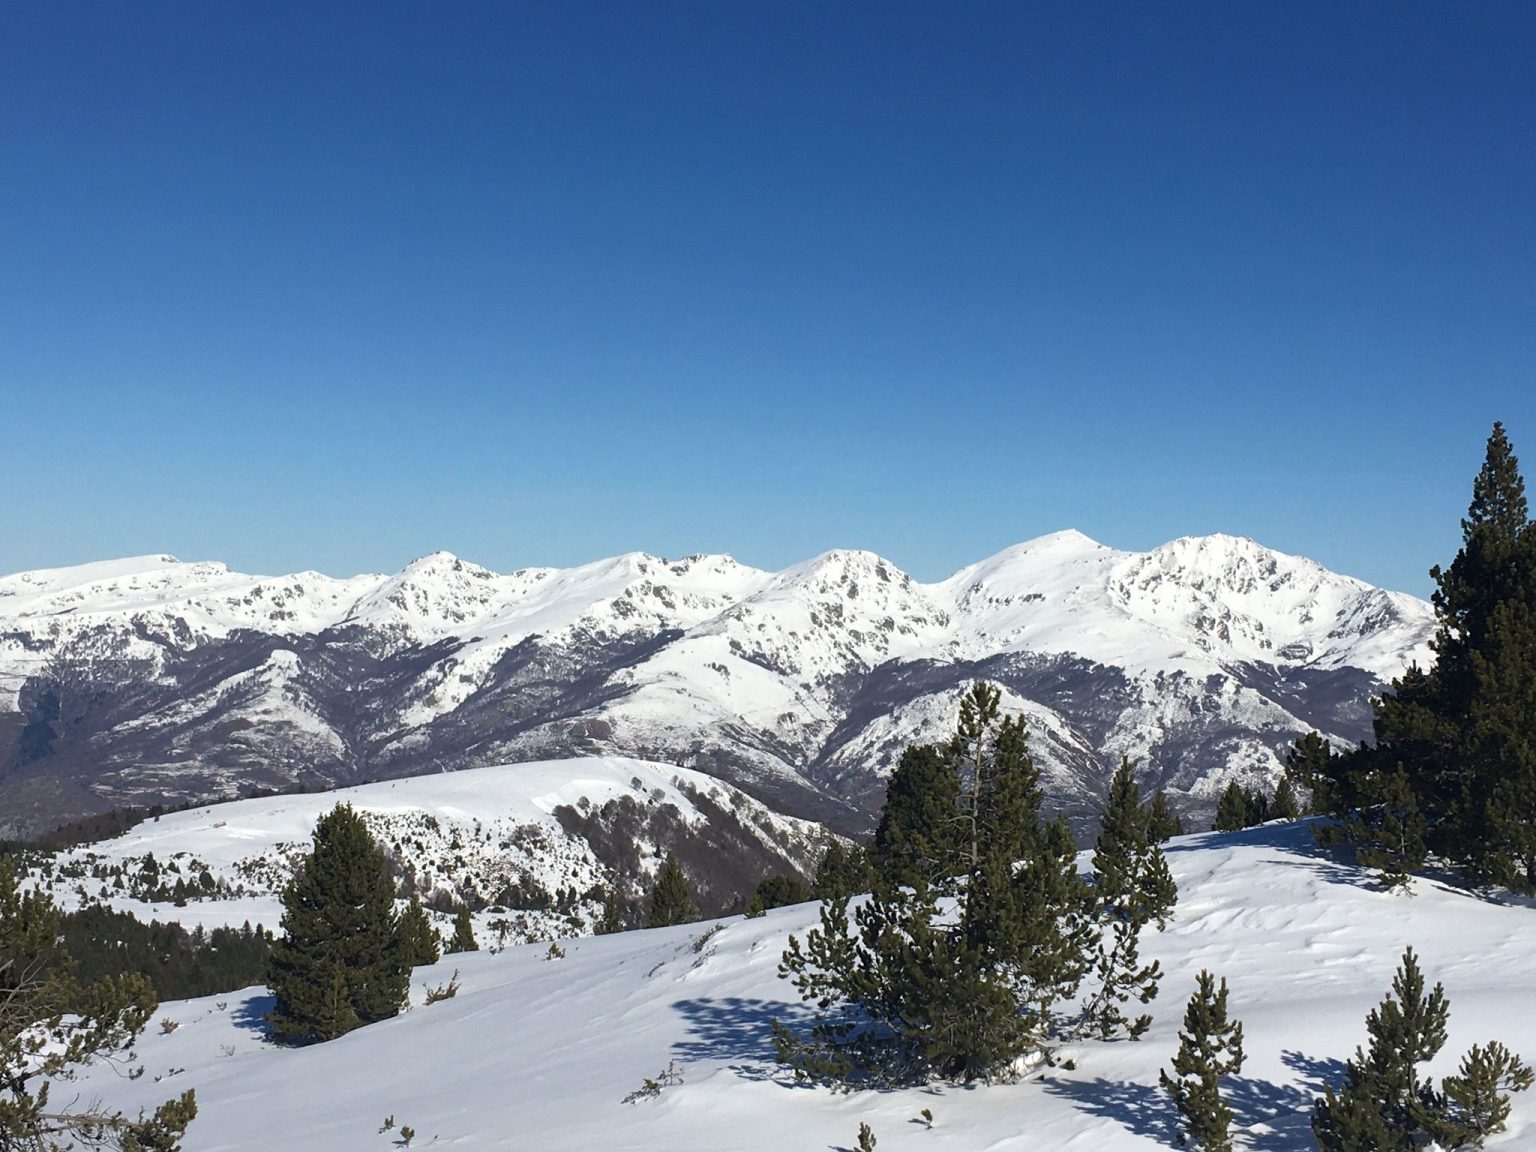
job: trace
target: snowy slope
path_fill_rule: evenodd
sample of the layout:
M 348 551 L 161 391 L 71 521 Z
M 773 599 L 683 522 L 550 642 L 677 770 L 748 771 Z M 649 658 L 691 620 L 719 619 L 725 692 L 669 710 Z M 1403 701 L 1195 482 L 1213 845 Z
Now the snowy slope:
M 775 574 L 714 555 L 670 561 L 639 552 L 575 568 L 496 573 L 439 552 L 391 576 L 259 578 L 159 556 L 0 578 L 0 801 L 17 813 L 12 828 L 114 804 L 186 801 L 261 788 L 323 786 L 507 761 L 602 753 L 676 762 L 740 784 L 784 809 L 856 826 L 873 811 L 897 747 L 890 736 L 936 739 L 945 727 L 929 725 L 963 683 L 982 675 L 1005 685 L 1042 735 L 1037 747 L 1063 806 L 1081 805 L 1123 754 L 1141 761 L 1143 777 L 1190 806 L 1205 804 L 1232 778 L 1272 778 L 1288 741 L 1313 727 L 1344 743 L 1369 733 L 1368 700 L 1411 661 L 1428 663 L 1431 607 L 1233 536 L 1186 537 L 1145 553 L 1119 551 L 1065 531 L 1013 547 L 935 584 L 922 584 L 871 552 L 835 551 Z
M 609 757 L 496 766 L 366 785 L 331 792 L 250 799 L 173 813 L 140 824 L 118 837 L 58 854 L 47 874 L 35 874 L 62 908 L 100 901 L 143 918 L 205 925 L 278 924 L 282 910 L 277 896 L 291 875 L 293 862 L 309 851 L 316 819 L 342 801 L 355 807 L 424 903 L 436 896 L 477 906 L 476 929 L 487 943 L 588 932 L 601 913 L 602 890 L 618 885 L 633 898 L 643 895 L 667 851 L 677 851 L 688 865 L 705 906 L 723 907 L 768 871 L 811 872 L 828 839 L 822 828 L 779 815 L 709 776 L 681 768 Z M 183 908 L 134 883 L 151 855 L 167 887 L 179 879 L 191 890 Z M 527 900 L 528 893 L 557 894 L 571 888 L 579 897 L 566 909 L 539 908 Z M 610 844 L 596 834 L 612 830 L 605 812 L 632 812 L 622 844 Z M 736 871 L 706 866 L 713 854 L 730 855 Z M 117 888 L 119 871 L 131 882 Z
M 1420 879 L 1411 895 L 1382 893 L 1355 869 L 1318 854 L 1304 825 L 1274 825 L 1234 835 L 1187 837 L 1169 845 L 1181 898 L 1172 924 L 1145 949 L 1166 971 L 1151 1032 L 1140 1042 L 1082 1043 L 1060 1052 L 1077 1064 L 1019 1084 L 849 1094 L 790 1086 L 772 1064 L 768 1019 L 802 1020 L 802 1009 L 775 970 L 787 937 L 816 923 L 813 904 L 778 910 L 759 920 L 730 920 L 710 935 L 711 923 L 566 942 L 564 959 L 547 959 L 543 944 L 460 957 L 416 973 L 411 1011 L 311 1050 L 282 1050 L 262 1043 L 259 1021 L 268 1004 L 260 991 L 166 1005 L 159 1014 L 180 1024 L 168 1035 L 152 1027 L 139 1048 L 148 1075 L 134 1082 L 102 1069 L 77 1087 L 131 1110 L 195 1087 L 201 1112 L 184 1143 L 188 1152 L 226 1152 L 271 1147 L 377 1152 L 399 1146 L 398 1125 L 415 1128 L 413 1147 L 477 1150 L 751 1152 L 853 1147 L 860 1121 L 871 1124 L 882 1152 L 1024 1152 L 1035 1149 L 1125 1152 L 1173 1147 L 1171 1118 L 1156 1076 L 1173 1056 L 1181 1011 L 1202 966 L 1229 980 L 1229 1010 L 1243 1022 L 1248 1063 L 1228 1088 L 1239 1149 L 1310 1152 L 1309 1099 L 1364 1039 L 1363 1017 L 1384 996 L 1404 945 L 1414 945 L 1429 979 L 1444 981 L 1451 1005 L 1449 1040 L 1431 1071 L 1443 1076 L 1470 1044 L 1498 1038 L 1529 1059 L 1536 1055 L 1536 979 L 1528 959 L 1536 945 L 1536 910 L 1493 903 Z M 1490 1149 L 1526 1149 L 1536 1142 L 1536 1097 L 1517 1097 L 1509 1132 L 1489 1142 Z M 621 1101 L 675 1059 L 684 1082 L 636 1105 Z M 425 1007 L 420 990 L 444 982 L 456 968 L 464 988 L 454 999 Z M 931 1131 L 916 1119 L 925 1107 L 935 1116 Z

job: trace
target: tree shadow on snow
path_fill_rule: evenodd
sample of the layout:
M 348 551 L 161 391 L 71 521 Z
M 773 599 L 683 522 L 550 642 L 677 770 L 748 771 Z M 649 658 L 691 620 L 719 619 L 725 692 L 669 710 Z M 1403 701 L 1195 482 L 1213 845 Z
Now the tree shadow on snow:
M 240 1029 L 264 1036 L 268 1031 L 267 1015 L 275 1008 L 276 1002 L 275 997 L 270 995 L 255 995 L 245 999 L 234 1008 L 230 1015 L 231 1022 Z
M 1292 859 L 1292 866 L 1306 869 L 1326 881 L 1378 891 L 1384 889 L 1375 873 L 1357 864 L 1348 846 L 1322 848 L 1316 842 L 1312 829 L 1322 818 L 1306 818 L 1294 821 L 1276 821 L 1235 832 L 1206 834 L 1163 844 L 1165 856 L 1174 857 L 1186 852 L 1202 852 L 1226 845 L 1268 847 Z
M 1310 1123 L 1312 1094 L 1304 1088 L 1239 1077 L 1228 1077 L 1222 1083 L 1223 1098 L 1233 1113 L 1232 1132 L 1239 1137 L 1238 1146 L 1258 1152 L 1311 1152 L 1315 1148 Z M 1179 1148 L 1179 1112 L 1161 1086 L 1103 1079 L 1081 1080 L 1062 1077 L 1044 1081 L 1045 1092 L 1065 1097 L 1084 1113 L 1117 1121 L 1134 1134 Z
M 680 1061 L 716 1060 L 727 1061 L 731 1070 L 744 1079 L 770 1080 L 779 1069 L 775 1056 L 771 1023 L 774 1019 L 797 1031 L 807 1030 L 815 1017 L 806 1006 L 788 1002 L 730 997 L 721 999 L 678 1000 L 672 1007 L 688 1022 L 688 1038 L 673 1044 L 673 1052 Z

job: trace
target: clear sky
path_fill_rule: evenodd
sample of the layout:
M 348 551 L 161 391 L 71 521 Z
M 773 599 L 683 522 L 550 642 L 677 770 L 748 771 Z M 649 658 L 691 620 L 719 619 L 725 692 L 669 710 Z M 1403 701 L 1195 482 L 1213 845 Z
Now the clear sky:
M 1428 566 L 1450 559 L 1490 423 L 1502 418 L 1536 481 L 1536 5 L 1521 3 L 746 3 L 198 3 L 8 4 L 0 18 L 0 572 L 157 551 L 263 573 L 388 571 L 440 547 L 495 568 L 577 563 L 637 548 L 670 556 L 711 550 L 777 568 L 832 547 L 871 548 L 927 580 L 1021 540 L 1069 526 L 1126 549 L 1216 530 L 1248 536 L 1380 584 L 1426 594 Z

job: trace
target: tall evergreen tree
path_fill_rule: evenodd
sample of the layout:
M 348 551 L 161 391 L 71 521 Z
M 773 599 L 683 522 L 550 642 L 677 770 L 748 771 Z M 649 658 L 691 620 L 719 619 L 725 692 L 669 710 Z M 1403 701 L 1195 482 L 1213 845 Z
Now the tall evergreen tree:
M 1437 586 L 1433 599 L 1439 623 L 1432 645 L 1437 659 L 1429 671 L 1411 667 L 1375 705 L 1374 745 L 1343 757 L 1344 786 L 1330 790 L 1328 809 L 1352 841 L 1392 851 L 1391 838 L 1422 834 L 1425 849 L 1460 863 L 1474 879 L 1497 881 L 1522 892 L 1536 892 L 1536 735 L 1529 720 L 1536 697 L 1536 540 L 1517 460 L 1501 424 L 1495 424 L 1462 526 L 1463 545 L 1449 567 L 1431 570 Z
M 473 919 L 468 906 L 460 904 L 456 910 L 453 934 L 444 952 L 454 954 L 478 951 L 479 945 L 475 935 Z
M 1277 784 L 1275 794 L 1270 806 L 1271 818 L 1289 821 L 1297 819 L 1300 815 L 1300 806 L 1290 776 L 1285 774 Z
M 1099 944 L 1095 971 L 1101 986 L 1084 1013 L 1087 1021 L 1106 1040 L 1123 1029 L 1135 1040 L 1151 1023 L 1150 1014 L 1129 1019 L 1120 1008 L 1133 996 L 1143 1005 L 1156 997 L 1161 968 L 1156 961 L 1144 966 L 1139 961 L 1139 941 L 1142 930 L 1154 921 L 1161 929 L 1177 898 L 1177 888 L 1159 846 L 1151 833 L 1151 811 L 1141 800 L 1131 761 L 1124 759 L 1112 779 L 1103 811 L 1093 859 L 1095 877 L 1093 891 L 1104 935 Z
M 60 915 L 44 891 L 21 892 L 12 858 L 0 855 L 0 1149 L 38 1152 L 82 1146 L 131 1152 L 176 1152 L 182 1135 L 196 1114 L 195 1095 L 190 1091 L 136 1120 L 98 1107 L 80 1108 L 50 1099 L 50 1087 L 93 1060 L 125 1055 L 158 1007 L 149 982 L 139 974 L 104 979 L 87 988 L 74 981 L 71 958 L 60 942 Z
M 959 781 L 953 764 L 936 746 L 928 745 L 906 747 L 888 782 L 886 797 L 870 854 L 873 867 L 889 885 L 914 884 L 921 879 L 931 883 L 941 882 L 954 867 L 955 847 L 960 830 L 957 810 Z
M 650 928 L 687 923 L 698 920 L 699 912 L 687 880 L 675 856 L 669 852 L 660 870 L 652 894 L 648 922 Z
M 869 892 L 874 883 L 874 873 L 870 861 L 870 852 L 860 844 L 845 845 L 841 840 L 835 840 L 827 847 L 819 863 L 812 887 L 812 897 L 822 901 Z
M 441 943 L 437 933 L 419 900 L 413 896 L 407 906 L 399 915 L 398 928 L 403 959 L 407 968 L 435 964 L 441 957 Z
M 406 999 L 409 973 L 394 910 L 394 888 L 387 861 L 358 813 L 344 803 L 318 820 L 310 853 L 299 865 L 283 893 L 283 935 L 270 952 L 267 981 L 277 1003 L 268 1017 L 274 1039 L 301 1044 L 330 1040 L 354 1028 L 396 1015 Z
M 1248 817 L 1249 809 L 1247 795 L 1241 786 L 1234 779 L 1227 787 L 1220 796 L 1212 830 L 1222 832 L 1238 831 L 1248 826 Z
M 1232 1113 L 1220 1096 L 1221 1077 L 1238 1074 L 1244 1061 L 1241 1023 L 1227 1019 L 1228 988 L 1224 978 L 1217 990 L 1212 973 L 1202 970 L 1197 979 L 1197 989 L 1188 1002 L 1178 1051 L 1172 1063 L 1173 1076 L 1161 1071 L 1160 1084 L 1169 1093 L 1183 1118 L 1183 1135 L 1201 1152 L 1231 1152 L 1230 1129 Z
M 1075 855 L 1064 825 L 1040 827 L 1038 780 L 1021 719 L 1001 717 L 998 691 L 978 683 L 963 696 L 955 737 L 941 751 L 954 780 L 942 788 L 953 798 L 951 819 L 958 832 L 934 873 L 918 868 L 895 884 L 877 875 L 874 890 L 850 918 L 846 893 L 823 903 L 820 926 L 802 942 L 792 936 L 780 970 L 820 1011 L 808 1034 L 801 1034 L 774 1023 L 778 1056 L 802 1077 L 883 1084 L 909 1083 L 938 1076 L 967 1081 L 1003 1074 L 1017 1056 L 1044 1041 L 1051 1003 L 1074 994 L 1081 975 L 1081 882 L 1065 866 Z M 1077 932 L 1079 957 L 1067 956 L 1060 939 Z M 954 893 L 954 911 L 939 915 L 941 890 Z
M 1153 840 L 1158 843 L 1163 843 L 1173 837 L 1183 835 L 1183 826 L 1178 816 L 1169 808 L 1165 791 L 1160 789 L 1154 795 L 1150 811 L 1149 832 Z

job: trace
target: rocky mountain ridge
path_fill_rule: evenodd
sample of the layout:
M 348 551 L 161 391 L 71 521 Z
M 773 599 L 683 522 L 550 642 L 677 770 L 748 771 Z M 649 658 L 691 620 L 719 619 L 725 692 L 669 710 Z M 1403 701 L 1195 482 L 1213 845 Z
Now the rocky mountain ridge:
M 877 809 L 885 775 L 905 742 L 943 736 L 962 686 L 980 675 L 1002 684 L 1008 705 L 1028 715 L 1053 802 L 1069 808 L 1088 803 L 1122 754 L 1136 758 L 1146 781 L 1199 808 L 1231 779 L 1273 776 L 1286 743 L 1311 727 L 1348 742 L 1368 733 L 1368 699 L 1411 661 L 1427 662 L 1431 607 L 1234 536 L 1190 537 L 1141 553 L 1112 549 L 1065 531 L 1012 547 L 935 584 L 922 584 L 872 552 L 834 551 L 774 574 L 716 555 L 672 560 L 636 553 L 573 568 L 497 573 L 439 552 L 388 576 L 246 576 L 219 565 L 155 556 L 0 577 L 0 794 L 12 834 L 109 806 L 357 782 L 510 761 L 593 754 L 631 755 L 700 769 L 792 811 L 854 830 Z

